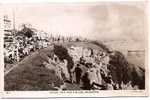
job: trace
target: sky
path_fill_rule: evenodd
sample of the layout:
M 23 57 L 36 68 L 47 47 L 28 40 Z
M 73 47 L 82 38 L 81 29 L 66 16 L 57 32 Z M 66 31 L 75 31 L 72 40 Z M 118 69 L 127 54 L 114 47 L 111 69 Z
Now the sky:
M 30 23 L 34 28 L 45 31 L 45 32 L 56 35 L 58 34 L 70 36 L 74 35 L 79 36 L 86 37 L 91 39 L 104 40 L 121 40 L 134 41 L 138 43 L 143 43 L 145 40 L 145 33 L 146 35 L 145 28 L 145 19 L 146 13 L 144 3 L 138 2 L 132 2 L 128 3 L 89 3 L 59 4 L 51 4 L 45 3 L 33 4 L 11 5 L 5 7 L 4 13 L 9 14 L 10 18 L 12 15 L 12 10 L 14 10 L 15 14 L 15 20 L 17 29 L 23 23 Z

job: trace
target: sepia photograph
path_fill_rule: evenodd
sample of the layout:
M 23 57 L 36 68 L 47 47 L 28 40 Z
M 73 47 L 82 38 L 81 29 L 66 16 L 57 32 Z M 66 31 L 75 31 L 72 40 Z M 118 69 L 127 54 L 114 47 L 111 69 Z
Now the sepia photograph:
M 76 91 L 82 91 L 86 90 L 91 91 L 107 91 L 111 90 L 111 92 L 121 90 L 130 91 L 139 90 L 143 91 L 147 89 L 147 72 L 148 68 L 147 61 L 147 40 L 148 42 L 147 34 L 147 15 L 146 2 L 96 2 L 92 3 L 41 3 L 33 4 L 35 3 L 23 4 L 11 4 L 3 6 L 3 14 L 2 18 L 4 34 L 3 35 L 3 51 L 4 71 L 3 69 L 4 77 L 4 91 Z

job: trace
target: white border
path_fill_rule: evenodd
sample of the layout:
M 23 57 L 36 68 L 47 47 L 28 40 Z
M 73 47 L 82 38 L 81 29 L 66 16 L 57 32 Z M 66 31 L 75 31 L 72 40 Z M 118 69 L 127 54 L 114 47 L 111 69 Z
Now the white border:
M 73 91 L 75 92 L 67 91 L 66 92 L 60 91 L 8 91 L 3 91 L 4 83 L 4 73 L 0 73 L 0 83 L 3 83 L 0 86 L 0 96 L 1 94 L 3 98 L 36 98 L 40 98 L 57 97 L 104 97 L 121 96 L 148 96 L 149 94 L 148 89 L 150 88 L 148 87 L 149 81 L 148 83 L 149 77 L 147 76 L 149 72 L 148 68 L 149 62 L 147 59 L 146 64 L 146 72 L 146 90 L 119 90 L 107 91 L 109 90 L 101 91 Z M 56 0 L 12 0 L 0 0 L 0 8 L 2 8 L 2 4 L 6 5 L 9 4 L 15 4 L 20 3 L 18 4 L 25 3 L 77 3 L 75 2 L 85 3 L 90 2 L 90 3 L 102 1 L 104 2 L 103 0 L 69 0 L 60 0 L 62 1 Z M 3 30 L 3 24 L 0 29 L 0 49 L 3 48 Z M 119 1 L 113 0 L 105 0 L 105 2 L 115 1 L 115 2 L 130 1 L 128 2 L 139 1 L 147 1 L 145 0 L 117 0 Z M 0 62 L 3 62 L 3 57 L 3 53 L 2 49 L 0 50 Z M 1 18 L 3 17 L 2 13 L 2 9 L 0 9 L 0 18 Z M 0 67 L 0 72 L 4 72 L 4 68 L 2 67 Z M 4 64 L 2 63 L 0 63 L 0 66 L 4 66 Z M 150 55 L 147 51 L 147 55 L 148 53 L 150 58 Z M 0 24 L 2 20 L 0 19 Z M 148 30 L 147 28 L 146 33 L 148 33 L 147 30 Z M 145 58 L 148 59 L 148 56 Z M 147 23 L 147 19 L 146 17 L 146 21 Z M 144 24 L 146 25 L 149 23 Z M 147 26 L 145 27 L 149 28 Z M 150 23 L 150 20 L 148 20 L 149 21 Z M 148 37 L 147 40 L 148 42 Z M 149 46 L 150 48 L 150 43 Z
M 39 3 L 43 2 L 56 3 L 62 3 L 62 2 L 66 3 L 70 3 L 75 2 L 73 3 L 77 2 L 81 2 L 79 3 L 86 2 L 107 2 L 114 1 L 112 2 L 116 1 L 114 2 L 121 2 L 119 1 L 123 2 L 126 1 L 130 2 L 141 1 L 139 2 L 144 1 L 149 1 L 147 0 L 0 0 L 0 3 L 7 3 L 5 4 L 12 3 L 37 3 L 41 2 Z

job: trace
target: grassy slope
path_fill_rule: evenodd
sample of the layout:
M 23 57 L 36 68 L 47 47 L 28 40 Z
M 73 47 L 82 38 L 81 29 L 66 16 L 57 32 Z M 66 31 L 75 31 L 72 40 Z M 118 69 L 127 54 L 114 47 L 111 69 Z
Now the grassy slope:
M 13 68 L 5 75 L 5 90 L 56 90 L 50 85 L 53 81 L 54 82 L 56 86 L 60 86 L 61 83 L 62 85 L 62 80 L 60 79 L 55 75 L 54 75 L 53 71 L 41 66 L 44 61 L 47 61 L 48 57 L 53 51 L 53 47 L 49 47 L 35 52 L 28 56 Z M 95 45 L 91 43 L 75 42 L 71 42 L 73 43 L 67 43 L 63 44 L 64 46 L 69 47 L 72 45 L 77 46 L 77 45 L 83 47 L 89 47 L 95 49 L 101 49 L 100 47 Z M 74 89 L 74 87 L 80 88 L 77 86 L 68 84 L 69 89 Z
M 32 54 L 27 57 L 16 66 L 7 74 L 5 76 L 5 90 L 38 90 L 55 90 L 51 85 L 52 82 L 56 83 L 55 84 L 55 86 L 60 86 L 62 84 L 62 80 L 59 79 L 53 72 L 53 71 L 46 68 L 42 66 L 41 66 L 43 62 L 47 60 L 47 56 L 51 53 L 52 48 L 45 48 L 47 49 L 43 49 Z

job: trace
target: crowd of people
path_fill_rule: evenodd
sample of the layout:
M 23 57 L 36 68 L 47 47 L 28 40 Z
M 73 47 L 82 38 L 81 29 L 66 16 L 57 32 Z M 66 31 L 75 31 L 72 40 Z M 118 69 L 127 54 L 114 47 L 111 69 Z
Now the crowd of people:
M 5 64 L 13 64 L 20 61 L 27 56 L 33 52 L 37 50 L 48 46 L 49 45 L 49 41 L 45 39 L 41 39 L 37 37 L 33 37 L 29 38 L 25 37 L 16 37 L 13 42 L 14 43 L 8 43 L 10 44 L 6 43 L 4 45 L 4 60 Z
M 75 48 L 79 49 L 80 47 L 74 47 L 74 49 L 70 48 L 68 50 L 68 54 L 69 52 L 72 57 L 74 62 L 74 64 L 73 68 L 70 69 L 67 68 L 68 61 L 66 59 L 62 60 L 61 60 L 54 54 L 49 58 L 49 62 L 44 62 L 43 65 L 49 69 L 53 69 L 55 74 L 61 79 L 65 82 L 68 81 L 73 84 L 77 84 L 81 89 L 88 90 L 94 89 L 105 90 L 113 90 L 118 88 L 117 85 L 118 84 L 114 84 L 111 78 L 111 75 L 109 75 L 109 69 L 108 71 L 109 61 L 109 55 L 103 51 L 93 51 L 92 49 L 86 48 L 82 48 L 82 49 L 79 53 L 79 50 L 75 53 Z M 70 70 L 71 73 L 69 73 L 69 70 Z M 82 54 L 84 55 L 79 55 Z M 62 87 L 65 88 L 67 87 Z M 88 52 L 90 53 L 87 53 Z
M 44 48 L 53 43 L 62 42 L 70 42 L 75 41 L 84 40 L 86 39 L 79 39 L 79 37 L 74 37 L 76 38 L 71 37 L 57 36 L 52 36 L 49 38 L 43 38 L 39 37 L 36 35 L 33 36 L 29 38 L 30 37 L 20 36 L 14 37 L 14 38 L 13 42 L 5 43 L 4 44 L 4 53 L 5 63 L 13 64 L 20 61 L 31 53 L 39 49 L 40 49 Z
M 71 54 L 74 60 L 76 65 L 71 69 L 74 75 L 75 80 L 74 81 L 78 84 L 82 84 L 82 88 L 87 90 L 92 89 L 105 89 L 110 90 L 115 89 L 113 81 L 111 79 L 111 75 L 110 77 L 108 68 L 109 64 L 109 56 L 105 51 L 95 50 L 94 50 L 90 48 L 81 48 L 80 52 L 81 52 L 82 55 L 78 55 L 79 54 L 79 50 L 77 50 L 77 52 L 78 53 Z M 70 49 L 75 51 L 76 51 L 76 50 L 74 49 Z M 76 48 L 75 46 L 74 48 Z M 79 48 L 78 46 L 77 48 Z M 77 55 L 73 55 L 75 54 Z

